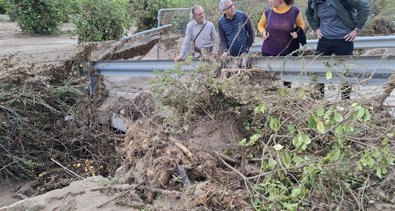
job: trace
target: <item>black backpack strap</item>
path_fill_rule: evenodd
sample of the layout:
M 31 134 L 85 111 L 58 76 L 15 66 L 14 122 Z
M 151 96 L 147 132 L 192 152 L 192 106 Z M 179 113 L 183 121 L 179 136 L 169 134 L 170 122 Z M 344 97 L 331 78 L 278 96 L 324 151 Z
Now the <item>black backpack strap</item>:
M 295 23 L 297 16 L 294 17 L 296 9 L 296 8 L 293 4 L 291 7 L 291 15 L 292 21 L 295 25 Z
M 266 23 L 266 30 L 265 28 L 267 34 L 268 31 L 268 28 L 271 16 L 272 12 L 272 11 L 271 7 L 268 11 L 268 15 Z

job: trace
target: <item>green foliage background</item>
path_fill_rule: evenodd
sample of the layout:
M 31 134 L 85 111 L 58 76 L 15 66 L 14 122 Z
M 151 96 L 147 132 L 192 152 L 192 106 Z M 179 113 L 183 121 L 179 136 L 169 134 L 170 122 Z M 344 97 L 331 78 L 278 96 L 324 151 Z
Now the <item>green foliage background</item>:
M 158 23 L 157 17 L 158 11 L 162 8 L 190 8 L 196 5 L 201 5 L 205 8 L 206 19 L 212 22 L 216 25 L 218 19 L 222 16 L 222 12 L 218 7 L 219 0 L 165 0 L 161 1 L 153 0 L 112 0 L 108 1 L 98 0 L 30 0 L 0 0 L 0 13 L 6 13 L 10 16 L 11 20 L 16 21 L 23 31 L 41 34 L 50 34 L 59 30 L 62 22 L 74 22 L 77 26 L 77 32 L 80 41 L 96 41 L 118 39 L 123 36 L 124 30 L 133 25 L 137 27 L 137 31 L 141 31 L 157 27 Z M 251 0 L 233 0 L 237 10 L 242 10 L 250 17 L 255 28 L 258 23 L 264 10 L 269 7 L 269 1 Z M 379 19 L 390 22 L 394 23 L 393 6 L 391 0 L 369 0 L 371 4 L 372 13 L 372 17 L 383 17 Z M 175 16 L 170 17 L 172 23 L 177 33 L 183 33 L 186 24 L 189 20 L 188 14 L 183 14 L 175 12 Z M 303 15 L 308 0 L 295 0 L 295 5 L 299 7 Z M 384 32 L 373 33 L 374 30 L 367 29 L 368 35 L 377 34 L 381 34 Z M 370 18 L 366 27 L 378 25 L 376 23 L 368 24 L 375 18 Z M 311 31 L 306 20 L 307 32 Z M 161 20 L 161 25 L 169 23 Z M 169 16 L 160 18 L 169 19 Z
M 6 13 L 6 9 L 7 5 L 6 7 L 6 1 L 4 0 L 0 0 L 0 14 L 5 14 Z
M 128 29 L 131 25 L 131 21 L 130 17 L 128 13 L 129 6 L 126 0 L 86 0 L 82 2 L 81 8 L 83 12 L 74 19 L 74 23 L 76 24 L 76 29 L 78 36 L 79 42 L 94 41 L 117 40 L 123 36 L 125 29 Z
M 16 0 L 10 2 L 10 7 L 8 11 L 10 15 L 17 23 L 22 30 L 22 31 L 35 33 L 38 34 L 50 34 L 58 31 L 61 25 L 63 16 L 61 7 L 59 3 L 62 1 L 54 0 Z

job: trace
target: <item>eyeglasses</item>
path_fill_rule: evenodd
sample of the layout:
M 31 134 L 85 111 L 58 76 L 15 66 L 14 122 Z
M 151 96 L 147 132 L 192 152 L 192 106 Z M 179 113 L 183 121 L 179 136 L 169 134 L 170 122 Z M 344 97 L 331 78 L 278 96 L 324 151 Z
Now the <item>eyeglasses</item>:
M 233 8 L 234 4 L 232 4 L 226 8 L 223 9 L 223 11 L 228 10 L 232 8 Z

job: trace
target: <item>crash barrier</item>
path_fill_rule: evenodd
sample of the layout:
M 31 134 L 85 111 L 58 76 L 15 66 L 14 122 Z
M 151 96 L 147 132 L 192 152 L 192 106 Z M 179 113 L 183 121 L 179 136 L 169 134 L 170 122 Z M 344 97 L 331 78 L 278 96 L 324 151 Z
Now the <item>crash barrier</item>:
M 384 57 L 380 56 L 305 56 L 301 57 L 258 57 L 249 62 L 255 68 L 259 68 L 264 71 L 273 72 L 275 78 L 293 82 L 311 82 L 314 77 L 314 82 L 339 84 L 345 82 L 353 84 L 372 85 L 383 85 L 387 80 L 389 76 L 395 72 L 395 56 L 388 56 Z M 99 61 L 94 64 L 95 68 L 103 75 L 108 76 L 112 76 L 121 75 L 138 77 L 136 76 L 154 77 L 154 71 L 165 71 L 176 67 L 174 61 L 170 60 L 131 60 L 127 61 Z M 178 65 L 183 71 L 190 71 L 194 70 L 200 65 L 201 61 L 195 60 L 188 64 Z
M 357 37 L 354 41 L 354 48 L 357 49 L 362 49 L 383 48 L 395 48 L 395 35 L 390 35 L 392 36 L 363 36 Z M 317 39 L 313 40 L 307 40 L 306 48 L 309 49 L 316 49 L 316 48 L 318 41 Z M 262 44 L 255 44 L 250 48 L 250 52 L 256 53 L 260 53 L 261 51 Z

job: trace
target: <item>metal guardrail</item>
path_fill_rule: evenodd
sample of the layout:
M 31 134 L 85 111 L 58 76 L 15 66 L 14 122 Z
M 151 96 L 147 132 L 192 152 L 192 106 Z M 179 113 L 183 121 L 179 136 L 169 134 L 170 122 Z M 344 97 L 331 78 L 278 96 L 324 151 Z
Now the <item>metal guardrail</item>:
M 355 41 L 354 42 L 354 48 L 357 49 L 361 49 L 382 48 L 395 48 L 395 35 L 390 35 L 392 36 L 364 36 L 356 37 Z M 312 49 L 315 50 L 317 45 L 318 41 L 317 39 L 313 40 L 307 40 L 307 44 L 306 45 L 308 49 Z M 261 51 L 262 44 L 254 44 L 250 49 L 250 51 L 256 53 L 260 53 Z
M 361 83 L 365 85 L 381 85 L 385 83 L 389 76 L 395 72 L 395 56 L 382 57 L 380 56 L 319 56 L 306 56 L 302 57 L 259 57 L 254 67 L 262 68 L 265 71 L 273 72 L 277 78 L 293 82 L 310 82 L 314 77 L 316 82 L 325 83 L 331 83 L 338 84 L 347 81 L 352 84 Z M 102 74 L 106 76 L 124 75 L 125 76 L 139 76 L 154 77 L 154 70 L 165 71 L 176 67 L 173 60 L 141 60 L 139 61 L 100 61 L 95 64 L 96 69 Z M 200 65 L 200 61 L 193 61 L 191 64 L 179 66 L 182 70 L 189 71 L 196 69 Z M 325 76 L 329 70 L 332 74 L 332 78 L 328 80 Z

